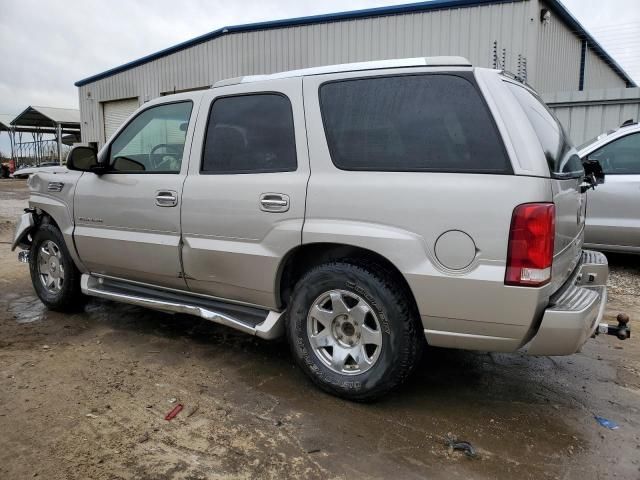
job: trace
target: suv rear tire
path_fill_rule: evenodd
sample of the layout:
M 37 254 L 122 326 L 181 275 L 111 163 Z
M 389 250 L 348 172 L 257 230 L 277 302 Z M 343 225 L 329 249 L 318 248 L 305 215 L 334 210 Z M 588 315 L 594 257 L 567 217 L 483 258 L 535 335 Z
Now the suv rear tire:
M 32 283 L 38 297 L 51 310 L 68 312 L 77 310 L 84 305 L 86 298 L 81 292 L 80 285 L 80 273 L 76 267 L 68 251 L 60 230 L 54 225 L 43 222 L 39 227 L 34 236 L 30 252 L 30 259 L 29 264 Z
M 411 373 L 419 362 L 425 343 L 415 306 L 405 291 L 384 270 L 372 265 L 366 266 L 340 261 L 314 267 L 302 277 L 294 289 L 288 314 L 287 335 L 292 352 L 303 371 L 323 390 L 346 399 L 358 401 L 369 401 L 381 396 L 400 385 Z

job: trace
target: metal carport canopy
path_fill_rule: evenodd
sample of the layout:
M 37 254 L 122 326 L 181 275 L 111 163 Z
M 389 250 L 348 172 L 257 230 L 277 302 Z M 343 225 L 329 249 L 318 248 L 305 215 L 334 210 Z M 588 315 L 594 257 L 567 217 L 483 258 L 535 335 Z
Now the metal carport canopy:
M 11 121 L 11 125 L 16 126 L 47 127 L 56 127 L 59 125 L 66 129 L 80 129 L 80 113 L 78 109 L 57 108 L 51 107 L 29 106 Z
M 11 121 L 14 117 L 10 115 L 0 114 L 0 132 L 5 131 L 10 131 L 11 129 Z
M 80 113 L 78 109 L 59 108 L 51 107 L 29 106 L 21 113 L 10 122 L 10 129 L 14 132 L 49 133 L 56 135 L 58 155 L 58 161 L 62 164 L 62 156 L 63 132 L 76 134 L 80 132 Z

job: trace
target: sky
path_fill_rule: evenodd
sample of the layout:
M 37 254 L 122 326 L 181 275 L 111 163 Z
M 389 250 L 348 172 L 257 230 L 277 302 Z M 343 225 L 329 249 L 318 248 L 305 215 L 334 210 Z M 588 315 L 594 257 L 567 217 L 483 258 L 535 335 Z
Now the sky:
M 412 0 L 230 0 L 75 0 L 0 0 L 0 114 L 16 115 L 29 105 L 76 108 L 78 104 L 76 81 L 224 26 L 405 3 Z M 562 0 L 565 5 L 639 85 L 640 78 L 640 0 Z M 9 153 L 7 134 L 0 135 L 0 152 Z

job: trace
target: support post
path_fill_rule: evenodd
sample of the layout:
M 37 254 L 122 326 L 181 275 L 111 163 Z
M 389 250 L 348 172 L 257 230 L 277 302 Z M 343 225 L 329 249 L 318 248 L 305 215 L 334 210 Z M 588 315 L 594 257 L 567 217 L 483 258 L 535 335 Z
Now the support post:
M 64 164 L 63 163 L 62 154 L 62 128 L 60 123 L 57 123 L 56 126 L 57 144 L 58 160 L 60 165 Z
M 579 72 L 579 85 L 578 91 L 584 91 L 585 69 L 586 60 L 587 46 L 587 41 L 583 38 L 581 45 L 580 69 Z
M 10 141 L 11 156 L 12 162 L 13 160 L 15 165 L 16 161 L 15 140 L 15 128 L 11 126 L 8 132 Z

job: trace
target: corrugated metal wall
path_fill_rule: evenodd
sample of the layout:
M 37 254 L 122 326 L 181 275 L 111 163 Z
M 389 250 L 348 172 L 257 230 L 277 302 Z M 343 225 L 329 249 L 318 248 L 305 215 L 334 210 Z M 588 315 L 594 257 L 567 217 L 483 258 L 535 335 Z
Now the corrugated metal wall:
M 519 54 L 527 58 L 528 75 L 534 75 L 537 29 L 538 1 L 528 0 L 510 3 L 494 4 L 309 25 L 226 35 L 79 88 L 79 96 L 83 141 L 104 143 L 104 130 L 102 114 L 102 102 L 124 98 L 137 97 L 143 102 L 167 92 L 210 85 L 220 79 L 250 74 L 269 73 L 286 70 L 339 63 L 418 56 L 447 55 L 461 55 L 467 57 L 474 65 L 492 67 L 493 63 L 493 45 L 496 40 L 499 50 L 506 49 L 506 69 L 516 72 Z
M 540 92 L 553 92 L 575 90 L 579 90 L 580 67 L 581 59 L 582 37 L 578 32 L 574 32 L 555 15 L 551 13 L 551 18 L 549 24 L 541 24 L 538 33 L 538 49 L 536 71 L 539 75 L 534 82 L 529 82 Z M 584 90 L 592 89 L 626 87 L 625 81 L 599 57 L 591 49 L 587 48 L 585 61 Z M 549 7 L 542 1 L 541 7 Z
M 608 130 L 619 127 L 623 122 L 629 119 L 640 120 L 640 88 L 620 88 L 618 89 L 605 89 L 555 93 L 543 95 L 543 99 L 550 107 L 565 127 L 576 145 L 580 144 Z
M 581 40 L 558 18 L 552 14 L 549 24 L 540 25 L 538 32 L 538 45 L 537 68 L 538 76 L 533 84 L 539 92 L 549 92 L 564 91 L 573 89 L 578 90 L 579 83 L 581 56 Z
M 493 67 L 495 41 L 499 60 L 505 54 L 504 69 L 521 74 L 522 59 L 526 59 L 527 81 L 541 92 L 578 90 L 580 72 L 581 40 L 553 13 L 549 25 L 540 25 L 540 9 L 546 5 L 538 0 L 515 0 L 511 2 L 329 22 L 312 25 L 278 28 L 226 35 L 78 88 L 83 141 L 104 143 L 103 102 L 134 97 L 142 103 L 158 96 L 176 91 L 208 86 L 221 79 L 244 75 L 266 73 L 338 63 L 419 56 L 460 55 L 467 57 L 475 66 Z M 591 50 L 587 49 L 584 89 L 625 86 L 624 81 Z
M 624 80 L 619 77 L 606 63 L 591 50 L 587 47 L 585 62 L 585 71 L 584 90 L 608 88 L 612 88 L 616 87 L 625 88 L 626 84 Z

